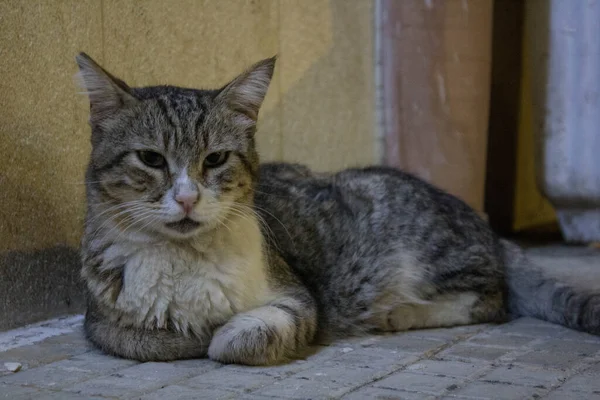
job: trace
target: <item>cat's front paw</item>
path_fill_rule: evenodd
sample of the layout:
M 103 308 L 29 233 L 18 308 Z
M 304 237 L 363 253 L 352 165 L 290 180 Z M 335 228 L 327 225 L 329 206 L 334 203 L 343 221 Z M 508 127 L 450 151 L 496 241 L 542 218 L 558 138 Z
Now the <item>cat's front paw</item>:
M 280 363 L 286 360 L 286 341 L 285 332 L 278 331 L 276 327 L 266 323 L 263 319 L 250 315 L 238 315 L 216 331 L 209 346 L 208 355 L 210 359 L 224 363 L 230 363 L 252 365 L 271 365 Z

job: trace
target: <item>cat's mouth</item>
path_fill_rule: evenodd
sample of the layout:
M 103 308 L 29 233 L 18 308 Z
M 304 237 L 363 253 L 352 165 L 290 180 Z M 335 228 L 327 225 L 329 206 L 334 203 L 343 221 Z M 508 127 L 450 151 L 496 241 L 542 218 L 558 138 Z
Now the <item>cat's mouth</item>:
M 186 217 L 187 218 L 177 221 L 164 224 L 168 228 L 184 234 L 189 233 L 200 227 L 201 223 Z

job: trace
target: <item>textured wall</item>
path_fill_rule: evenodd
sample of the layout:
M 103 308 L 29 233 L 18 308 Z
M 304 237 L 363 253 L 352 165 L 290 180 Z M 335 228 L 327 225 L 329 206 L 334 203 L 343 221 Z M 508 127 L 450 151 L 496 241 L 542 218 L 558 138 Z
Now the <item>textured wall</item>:
M 86 99 L 78 94 L 72 78 L 76 70 L 74 57 L 79 50 L 84 50 L 112 72 L 132 85 L 144 85 L 164 83 L 197 87 L 214 87 L 222 84 L 253 62 L 277 53 L 281 58 L 260 119 L 259 147 L 264 159 L 281 159 L 306 162 L 321 170 L 375 162 L 372 67 L 372 2 L 363 0 L 186 0 L 170 1 L 156 0 L 134 1 L 98 0 L 2 0 L 0 4 L 0 157 L 3 161 L 0 170 L 0 329 L 71 309 L 73 304 L 80 304 L 80 292 L 76 285 L 78 270 L 74 249 L 78 245 L 84 208 L 83 172 L 89 150 Z

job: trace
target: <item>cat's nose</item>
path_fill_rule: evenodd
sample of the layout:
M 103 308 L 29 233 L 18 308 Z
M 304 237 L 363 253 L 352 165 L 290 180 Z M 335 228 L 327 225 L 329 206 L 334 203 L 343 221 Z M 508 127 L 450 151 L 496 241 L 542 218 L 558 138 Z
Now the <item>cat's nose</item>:
M 195 204 L 198 202 L 199 196 L 197 191 L 189 190 L 183 190 L 178 192 L 175 196 L 175 200 L 181 205 L 187 215 L 191 212 Z

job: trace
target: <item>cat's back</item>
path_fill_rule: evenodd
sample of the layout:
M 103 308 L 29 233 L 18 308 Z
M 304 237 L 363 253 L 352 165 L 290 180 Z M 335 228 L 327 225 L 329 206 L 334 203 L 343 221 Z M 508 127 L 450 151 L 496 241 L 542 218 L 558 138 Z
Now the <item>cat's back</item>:
M 352 245 L 377 251 L 389 246 L 409 248 L 431 258 L 438 257 L 439 249 L 447 248 L 459 251 L 476 248 L 478 252 L 493 252 L 497 241 L 486 222 L 481 219 L 474 210 L 457 198 L 412 175 L 394 168 L 379 166 L 346 169 L 332 174 L 313 172 L 301 164 L 269 163 L 261 166 L 259 184 L 256 199 L 259 207 L 267 210 L 278 220 L 270 223 L 274 230 L 281 230 L 282 225 L 300 242 L 322 247 L 325 254 L 328 250 L 324 247 Z
M 397 217 L 418 216 L 422 218 L 428 216 L 441 218 L 447 221 L 454 219 L 479 226 L 486 225 L 473 210 L 462 201 L 451 195 L 412 175 L 395 168 L 382 166 L 372 166 L 360 168 L 350 168 L 334 173 L 322 173 L 314 172 L 304 165 L 283 163 L 267 163 L 260 166 L 260 176 L 256 198 L 259 203 L 277 209 L 286 209 L 292 205 L 303 206 L 311 211 L 322 209 L 331 209 L 333 204 L 342 207 L 356 216 L 376 211 L 380 213 L 390 213 Z

